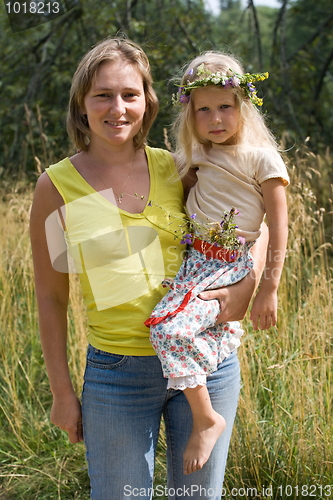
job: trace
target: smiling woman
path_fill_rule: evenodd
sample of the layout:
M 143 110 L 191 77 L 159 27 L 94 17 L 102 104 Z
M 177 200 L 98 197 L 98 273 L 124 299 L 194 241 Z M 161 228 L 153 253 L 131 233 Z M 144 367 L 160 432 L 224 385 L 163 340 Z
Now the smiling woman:
M 122 203 L 122 207 L 132 213 L 141 212 L 149 193 L 149 177 L 148 168 L 143 150 L 136 150 L 133 140 L 141 130 L 146 107 L 146 98 L 140 71 L 133 65 L 119 60 L 107 61 L 100 65 L 92 82 L 91 87 L 83 101 L 82 112 L 90 129 L 88 150 L 78 154 L 71 158 L 71 162 L 86 181 L 97 191 L 112 188 L 118 203 Z M 113 156 L 113 168 L 110 170 L 108 160 L 111 152 Z M 141 194 L 137 197 L 131 196 L 137 191 Z M 116 158 L 121 153 L 121 161 Z M 123 192 L 126 186 L 127 193 Z
M 85 97 L 82 111 L 86 116 L 90 130 L 90 141 L 89 148 L 90 154 L 93 154 L 92 150 L 103 148 L 103 144 L 106 142 L 108 146 L 112 145 L 115 149 L 119 146 L 121 147 L 128 140 L 132 140 L 138 133 L 142 125 L 143 118 L 146 108 L 146 101 L 141 74 L 138 69 L 131 64 L 125 64 L 120 60 L 112 62 L 104 62 L 99 68 L 93 81 L 91 88 Z
M 80 149 L 84 151 L 88 149 L 90 130 L 89 125 L 82 111 L 84 108 L 84 100 L 90 90 L 100 66 L 113 62 L 121 61 L 123 66 L 129 65 L 140 72 L 140 84 L 142 83 L 145 95 L 146 105 L 146 111 L 143 117 L 142 127 L 133 140 L 134 144 L 137 150 L 145 144 L 148 132 L 157 115 L 159 104 L 155 93 L 151 83 L 153 83 L 148 61 L 145 54 L 135 50 L 136 44 L 129 41 L 125 44 L 119 39 L 110 39 L 100 43 L 83 57 L 73 77 L 70 95 L 69 106 L 69 112 L 67 116 L 67 129 L 70 137 L 75 145 Z
M 147 491 L 147 499 L 151 498 L 154 472 L 154 462 L 162 414 L 166 424 L 169 488 L 191 491 L 194 484 L 220 491 L 239 387 L 239 369 L 237 356 L 230 357 L 210 378 L 207 386 L 215 395 L 214 404 L 217 412 L 227 412 L 228 426 L 206 465 L 194 478 L 184 476 L 182 467 L 183 455 L 191 428 L 191 414 L 189 406 L 182 392 L 168 391 L 161 365 L 150 342 L 149 330 L 143 323 L 166 292 L 161 283 L 164 278 L 172 280 L 180 267 L 185 247 L 174 242 L 176 228 L 166 217 L 167 213 L 175 215 L 175 222 L 184 218 L 184 192 L 173 157 L 168 151 L 147 147 L 146 138 L 158 110 L 158 102 L 153 89 L 148 59 L 140 47 L 127 39 L 111 38 L 100 43 L 84 56 L 73 77 L 67 123 L 68 131 L 79 153 L 50 166 L 38 179 L 31 215 L 31 235 L 39 316 L 40 335 L 53 398 L 51 421 L 68 434 L 71 443 L 85 440 L 92 500 L 126 499 L 126 484 L 134 491 Z M 88 321 L 87 361 L 81 403 L 72 386 L 67 359 L 67 312 L 69 293 L 69 282 L 66 259 L 59 265 L 59 254 L 67 256 L 70 264 L 79 274 Z M 238 319 L 244 314 L 260 272 L 239 284 L 214 291 L 214 303 L 220 304 L 221 314 L 218 321 Z M 167 212 L 153 206 L 149 200 L 156 200 Z M 185 187 L 191 186 L 187 177 L 183 182 Z

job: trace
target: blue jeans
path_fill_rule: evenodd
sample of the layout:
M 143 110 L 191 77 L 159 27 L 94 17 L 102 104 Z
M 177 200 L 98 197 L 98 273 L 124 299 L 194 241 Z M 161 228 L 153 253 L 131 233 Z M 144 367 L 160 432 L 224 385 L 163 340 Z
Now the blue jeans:
M 83 425 L 92 500 L 152 499 L 153 488 L 154 463 L 161 418 L 163 414 L 166 429 L 167 447 L 167 492 L 170 500 L 194 499 L 199 500 L 220 500 L 229 444 L 238 401 L 240 382 L 239 362 L 235 351 L 218 366 L 218 370 L 207 377 L 207 385 L 214 409 L 224 416 L 227 424 L 226 429 L 217 442 L 208 461 L 201 470 L 186 476 L 183 473 L 183 456 L 192 428 L 192 418 L 190 408 L 182 391 L 171 389 L 167 392 L 167 380 L 163 376 L 160 362 L 156 356 L 126 356 L 107 353 L 88 346 L 87 360 L 82 397 Z M 156 497 L 162 496 L 162 486 L 157 486 L 155 492 Z

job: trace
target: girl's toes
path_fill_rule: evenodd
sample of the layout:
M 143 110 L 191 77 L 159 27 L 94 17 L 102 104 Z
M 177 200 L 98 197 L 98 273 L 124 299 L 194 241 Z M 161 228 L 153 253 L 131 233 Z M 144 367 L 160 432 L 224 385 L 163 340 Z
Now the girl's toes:
M 204 464 L 205 463 L 202 464 L 198 462 L 197 461 L 196 468 L 195 470 L 199 470 L 202 469 L 202 468 Z

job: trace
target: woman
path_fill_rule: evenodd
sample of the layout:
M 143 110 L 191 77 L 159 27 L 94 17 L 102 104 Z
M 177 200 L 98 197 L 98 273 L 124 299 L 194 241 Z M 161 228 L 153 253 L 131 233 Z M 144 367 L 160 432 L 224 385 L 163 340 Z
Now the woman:
M 50 167 L 38 180 L 31 216 L 31 236 L 39 313 L 40 335 L 53 398 L 50 421 L 67 432 L 71 443 L 85 440 L 92 500 L 112 500 L 124 498 L 151 498 L 155 454 L 161 417 L 165 420 L 168 449 L 168 498 L 220 498 L 226 459 L 239 394 L 239 367 L 236 353 L 228 357 L 209 378 L 207 385 L 215 410 L 222 413 L 229 425 L 216 445 L 209 460 L 202 470 L 188 476 L 183 476 L 182 457 L 192 426 L 190 409 L 181 391 L 167 391 L 160 364 L 149 342 L 149 329 L 144 326 L 144 321 L 165 292 L 159 285 L 165 276 L 173 278 L 180 267 L 183 249 L 174 240 L 173 229 L 162 210 L 149 206 L 148 200 L 153 199 L 169 212 L 181 216 L 183 211 L 183 188 L 180 180 L 175 180 L 176 169 L 171 155 L 166 151 L 144 147 L 147 134 L 157 113 L 158 103 L 153 89 L 148 60 L 141 48 L 129 40 L 109 39 L 100 43 L 83 57 L 73 78 L 67 124 L 69 133 L 80 152 Z M 81 404 L 71 384 L 66 351 L 67 327 L 66 323 L 69 287 L 62 251 L 55 235 L 59 226 L 63 229 L 70 258 L 79 272 L 88 319 L 88 341 L 87 364 Z M 221 306 L 220 322 L 240 318 L 244 315 L 258 277 L 251 277 L 227 289 L 202 293 L 202 299 L 219 299 Z M 263 250 L 257 247 L 256 264 L 261 269 Z M 184 181 L 185 191 L 191 186 L 191 179 Z

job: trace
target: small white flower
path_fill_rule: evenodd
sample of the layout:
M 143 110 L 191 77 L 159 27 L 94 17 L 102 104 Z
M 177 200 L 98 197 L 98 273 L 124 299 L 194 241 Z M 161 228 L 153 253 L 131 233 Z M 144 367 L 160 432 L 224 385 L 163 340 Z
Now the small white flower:
M 202 63 L 199 67 L 198 65 L 197 71 L 197 75 L 201 75 L 204 71 L 204 63 Z
M 241 82 L 241 80 L 237 77 L 234 76 L 233 78 L 233 82 L 234 86 L 239 86 L 239 85 Z
M 219 84 L 221 79 L 219 78 L 221 77 L 215 76 L 212 78 L 211 79 L 212 83 L 217 84 L 215 85 Z

